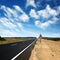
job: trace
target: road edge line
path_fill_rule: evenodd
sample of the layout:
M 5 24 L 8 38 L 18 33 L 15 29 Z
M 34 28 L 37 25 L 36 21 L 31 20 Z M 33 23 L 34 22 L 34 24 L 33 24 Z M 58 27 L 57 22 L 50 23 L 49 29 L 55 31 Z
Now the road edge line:
M 11 59 L 11 60 L 15 60 L 20 54 L 21 56 L 21 52 L 22 53 L 33 44 L 36 40 L 34 41 L 24 49 Z

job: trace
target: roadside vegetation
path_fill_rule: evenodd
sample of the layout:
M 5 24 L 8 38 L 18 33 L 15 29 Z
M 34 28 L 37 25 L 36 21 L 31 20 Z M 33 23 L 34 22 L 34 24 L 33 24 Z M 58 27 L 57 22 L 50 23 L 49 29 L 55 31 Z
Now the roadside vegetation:
M 0 36 L 0 41 L 5 41 L 5 39 Z
M 56 38 L 48 37 L 43 37 L 43 39 L 50 40 L 56 41 L 60 41 L 60 38 Z
M 32 40 L 36 38 L 34 37 L 1 37 L 0 35 L 0 45 L 3 44 L 11 43 L 15 42 L 19 42 L 28 40 Z

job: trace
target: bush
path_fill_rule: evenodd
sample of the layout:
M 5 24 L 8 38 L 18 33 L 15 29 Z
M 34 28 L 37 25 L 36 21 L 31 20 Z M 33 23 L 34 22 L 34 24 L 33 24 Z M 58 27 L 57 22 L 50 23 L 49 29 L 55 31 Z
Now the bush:
M 5 41 L 5 39 L 0 36 L 0 41 Z

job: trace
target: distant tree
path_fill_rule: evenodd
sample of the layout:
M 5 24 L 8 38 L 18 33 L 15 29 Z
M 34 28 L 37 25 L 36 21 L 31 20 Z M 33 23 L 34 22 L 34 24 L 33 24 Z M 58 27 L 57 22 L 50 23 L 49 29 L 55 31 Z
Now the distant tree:
M 1 35 L 0 38 L 1 40 Z
M 5 39 L 0 36 L 0 41 L 5 41 Z

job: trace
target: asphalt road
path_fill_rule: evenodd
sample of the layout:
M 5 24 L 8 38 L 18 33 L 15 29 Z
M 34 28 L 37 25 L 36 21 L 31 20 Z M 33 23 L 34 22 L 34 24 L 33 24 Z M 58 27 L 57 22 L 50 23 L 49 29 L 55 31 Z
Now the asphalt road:
M 29 40 L 27 41 L 21 42 L 17 42 L 8 44 L 0 45 L 0 60 L 10 60 L 20 52 L 30 44 L 35 40 Z

